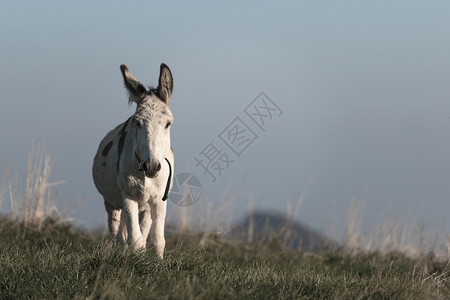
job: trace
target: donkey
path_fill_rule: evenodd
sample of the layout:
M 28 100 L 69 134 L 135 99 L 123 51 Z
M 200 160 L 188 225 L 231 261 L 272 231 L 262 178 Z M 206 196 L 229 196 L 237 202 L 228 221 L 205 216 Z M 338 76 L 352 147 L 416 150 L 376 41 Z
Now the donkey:
M 105 208 L 108 215 L 108 223 L 109 231 L 117 241 L 127 241 L 132 249 L 140 249 L 145 248 L 148 235 L 150 234 L 150 242 L 154 247 L 157 255 L 162 258 L 165 246 L 164 229 L 168 194 L 172 185 L 173 177 L 174 156 L 170 143 L 170 129 L 173 122 L 173 116 L 169 107 L 173 88 L 173 78 L 170 69 L 163 63 L 160 67 L 160 73 L 158 87 L 146 89 L 129 71 L 125 65 L 120 66 L 125 86 L 129 97 L 128 102 L 137 104 L 136 111 L 129 119 L 112 130 L 103 138 L 94 159 L 92 172 L 95 186 L 104 199 Z M 122 228 L 126 226 L 126 238 Z

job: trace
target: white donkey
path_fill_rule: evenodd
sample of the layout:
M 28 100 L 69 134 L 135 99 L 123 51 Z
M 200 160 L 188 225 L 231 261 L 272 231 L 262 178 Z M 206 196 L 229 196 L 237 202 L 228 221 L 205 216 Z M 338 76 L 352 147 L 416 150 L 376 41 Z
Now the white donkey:
M 173 78 L 170 70 L 167 65 L 161 64 L 158 88 L 147 90 L 129 71 L 125 64 L 120 67 L 129 97 L 129 105 L 134 101 L 137 105 L 136 112 L 126 121 L 118 126 L 107 134 L 100 143 L 93 165 L 93 179 L 98 190 L 103 197 L 108 217 L 108 226 L 111 233 L 118 240 L 124 240 L 122 225 L 122 212 L 125 221 L 128 244 L 134 249 L 145 248 L 148 235 L 157 255 L 162 258 L 165 246 L 164 229 L 168 194 L 171 187 L 174 162 L 173 152 L 170 143 L 170 129 L 173 119 L 169 106 L 173 88 Z

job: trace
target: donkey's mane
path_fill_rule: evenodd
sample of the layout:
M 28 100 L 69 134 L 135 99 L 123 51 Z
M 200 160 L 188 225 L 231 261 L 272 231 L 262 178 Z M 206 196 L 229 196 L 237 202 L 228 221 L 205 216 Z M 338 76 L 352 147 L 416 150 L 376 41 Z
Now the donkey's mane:
M 133 119 L 134 121 L 147 120 L 151 120 L 155 113 L 160 110 L 161 105 L 165 104 L 161 101 L 161 100 L 153 98 L 146 98 L 140 102 L 137 106 L 135 114 L 133 115 Z M 151 93 L 155 93 L 155 91 L 150 91 Z

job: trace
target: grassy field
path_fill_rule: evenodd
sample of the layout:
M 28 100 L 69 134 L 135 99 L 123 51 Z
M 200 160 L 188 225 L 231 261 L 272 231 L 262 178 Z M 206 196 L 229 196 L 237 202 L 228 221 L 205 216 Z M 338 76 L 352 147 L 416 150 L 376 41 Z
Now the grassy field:
M 25 178 L 13 176 L 10 180 L 6 171 L 0 189 L 0 210 L 6 194 L 11 208 L 2 214 L 9 217 L 0 218 L 0 299 L 246 299 L 250 298 L 265 299 L 450 299 L 450 235 L 440 255 L 436 255 L 438 247 L 426 250 L 422 241 L 428 236 L 422 232 L 416 232 L 414 223 L 399 224 L 395 219 L 384 219 L 379 230 L 366 236 L 361 230 L 363 205 L 355 200 L 351 201 L 347 218 L 345 239 L 326 251 L 312 253 L 293 249 L 303 249 L 294 233 L 296 226 L 289 221 L 297 219 L 297 214 L 288 215 L 286 220 L 279 218 L 281 226 L 258 229 L 258 224 L 270 224 L 270 222 L 259 222 L 257 214 L 250 217 L 243 232 L 248 234 L 243 240 L 226 234 L 227 230 L 215 230 L 225 234 L 198 231 L 207 227 L 200 224 L 195 231 L 188 221 L 198 219 L 195 214 L 180 209 L 179 227 L 166 227 L 166 251 L 164 260 L 158 259 L 150 249 L 133 253 L 124 247 L 112 247 L 110 237 L 103 234 L 87 233 L 71 228 L 64 213 L 56 207 L 57 198 L 50 190 L 57 182 L 49 182 L 53 160 L 39 143 L 30 153 Z M 305 231 L 297 230 L 304 239 Z M 253 242 L 246 245 L 243 241 Z
M 46 220 L 40 228 L 3 219 L 0 223 L 0 299 L 53 299 L 57 298 L 74 299 L 237 299 L 257 298 L 262 299 L 320 299 L 324 298 L 361 299 L 399 298 L 406 299 L 448 299 L 450 295 L 449 268 L 446 263 L 434 261 L 427 257 L 412 261 L 401 254 L 391 253 L 387 255 L 372 254 L 351 256 L 339 251 L 333 253 L 317 254 L 294 252 L 284 249 L 275 242 L 259 247 L 238 244 L 211 234 L 176 233 L 168 236 L 165 259 L 159 260 L 150 249 L 139 252 L 131 252 L 121 247 L 112 248 L 108 236 L 82 233 L 69 226 Z

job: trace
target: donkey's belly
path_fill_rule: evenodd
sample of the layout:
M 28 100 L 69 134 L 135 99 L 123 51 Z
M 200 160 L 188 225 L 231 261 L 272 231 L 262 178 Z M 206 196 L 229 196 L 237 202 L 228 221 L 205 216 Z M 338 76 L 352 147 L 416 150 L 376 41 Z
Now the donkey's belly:
M 116 139 L 113 129 L 101 142 L 94 160 L 92 172 L 95 185 L 100 194 L 102 194 L 104 201 L 118 208 L 122 207 L 122 195 L 117 183 L 117 163 L 118 159 L 117 142 L 117 137 Z
M 121 207 L 122 197 L 120 189 L 117 185 L 116 174 L 113 170 L 110 170 L 101 164 L 98 166 L 94 167 L 93 176 L 95 185 L 100 194 L 102 195 L 105 201 L 112 205 L 116 207 Z

